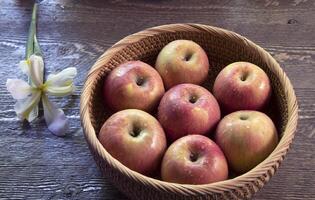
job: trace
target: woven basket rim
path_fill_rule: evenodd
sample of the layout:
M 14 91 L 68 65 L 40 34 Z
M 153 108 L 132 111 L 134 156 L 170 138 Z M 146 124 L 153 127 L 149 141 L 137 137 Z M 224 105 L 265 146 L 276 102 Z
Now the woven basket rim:
M 236 189 L 244 185 L 249 184 L 259 177 L 261 177 L 268 172 L 274 173 L 277 168 L 278 162 L 282 161 L 291 144 L 294 137 L 298 119 L 298 109 L 296 96 L 290 81 L 280 66 L 272 56 L 262 48 L 246 38 L 236 33 L 220 28 L 207 25 L 187 23 L 189 24 L 170 24 L 149 28 L 125 37 L 103 53 L 90 70 L 84 85 L 80 101 L 80 113 L 81 123 L 83 127 L 86 140 L 97 154 L 107 162 L 111 166 L 130 178 L 145 185 L 166 191 L 179 192 L 187 195 L 208 192 L 215 192 Z M 171 183 L 145 176 L 126 167 L 108 153 L 102 146 L 97 137 L 90 118 L 90 101 L 89 101 L 94 84 L 97 80 L 97 76 L 105 62 L 107 62 L 118 52 L 128 45 L 139 41 L 147 37 L 151 37 L 158 34 L 177 31 L 190 32 L 190 31 L 209 32 L 215 33 L 245 44 L 256 49 L 263 58 L 268 61 L 268 66 L 272 66 L 271 71 L 276 74 L 284 91 L 288 106 L 288 121 L 285 127 L 282 137 L 274 151 L 262 162 L 254 168 L 248 172 L 235 178 L 209 184 L 197 185 Z

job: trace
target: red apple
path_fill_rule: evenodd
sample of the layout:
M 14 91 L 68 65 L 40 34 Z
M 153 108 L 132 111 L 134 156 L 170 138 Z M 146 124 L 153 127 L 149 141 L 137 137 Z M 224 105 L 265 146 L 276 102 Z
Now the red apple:
M 206 184 L 214 182 L 226 180 L 228 176 L 228 165 L 223 153 L 217 145 L 213 141 L 208 138 L 204 136 L 198 135 L 188 135 L 177 140 L 168 148 L 163 158 L 161 170 L 162 180 L 170 182 L 185 184 Z
M 248 171 L 264 160 L 274 149 L 278 142 L 278 137 L 276 128 L 271 119 L 266 114 L 256 111 L 237 111 L 225 116 L 220 122 L 216 130 L 216 143 L 220 146 L 226 157 L 231 168 L 237 173 L 244 173 Z
M 151 115 L 143 111 L 135 109 L 129 109 L 120 111 L 111 116 L 103 125 L 98 136 L 100 142 L 109 153 L 127 167 L 142 174 L 150 175 L 156 171 L 159 166 L 164 153 L 166 149 L 166 138 L 163 130 L 158 121 Z
M 258 110 L 262 109 L 267 102 L 270 96 L 271 90 L 270 82 L 268 77 L 264 71 L 260 68 L 252 63 L 244 62 L 236 62 L 229 65 L 222 70 L 217 77 L 214 83 L 213 93 L 220 105 L 223 110 L 229 113 L 234 111 L 241 110 Z
M 159 54 L 157 58 L 155 67 L 162 77 L 165 87 L 168 89 L 178 84 L 185 83 L 201 84 L 206 78 L 208 73 L 209 67 L 209 63 L 207 55 L 203 49 L 196 43 L 192 41 L 188 40 L 176 40 L 171 42 L 164 47 Z
M 104 84 L 104 95 L 106 102 L 111 109 L 115 111 L 131 108 L 144 110 L 145 111 L 152 111 L 158 104 L 165 91 L 164 89 L 163 82 L 160 76 L 156 70 L 149 65 L 143 62 L 139 61 L 129 61 L 129 62 L 122 64 L 113 70 L 108 76 Z
M 220 109 L 218 104 L 216 100 L 210 92 L 206 89 L 200 86 L 192 84 L 181 84 L 172 88 L 166 92 L 162 99 L 158 108 L 158 118 L 166 133 L 168 138 L 173 141 L 183 136 L 191 134 L 198 134 L 205 135 L 214 128 L 220 119 Z

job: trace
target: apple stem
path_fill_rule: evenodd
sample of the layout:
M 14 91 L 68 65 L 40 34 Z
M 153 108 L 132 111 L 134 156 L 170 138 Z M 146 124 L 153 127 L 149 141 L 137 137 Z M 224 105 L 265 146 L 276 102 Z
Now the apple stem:
M 190 95 L 189 102 L 193 104 L 194 103 L 197 101 L 197 97 L 194 95 L 192 95 L 191 97 Z
M 144 84 L 145 80 L 145 78 L 143 77 L 138 77 L 136 81 L 136 83 L 138 86 L 142 86 Z
M 247 120 L 248 118 L 248 116 L 243 115 L 239 117 L 241 118 L 239 119 L 243 120 Z
M 186 54 L 184 59 L 186 60 L 184 61 L 189 61 L 191 59 L 192 55 L 191 53 L 188 53 Z
M 138 127 L 133 127 L 133 128 L 130 132 L 129 134 L 133 137 L 136 137 L 140 135 L 141 131 L 142 130 Z
M 248 75 L 248 73 L 246 71 L 245 74 L 244 72 L 240 78 L 241 81 L 245 81 L 247 79 Z
M 197 161 L 198 159 L 198 157 L 199 155 L 195 153 L 191 153 L 190 156 L 190 161 L 193 162 Z

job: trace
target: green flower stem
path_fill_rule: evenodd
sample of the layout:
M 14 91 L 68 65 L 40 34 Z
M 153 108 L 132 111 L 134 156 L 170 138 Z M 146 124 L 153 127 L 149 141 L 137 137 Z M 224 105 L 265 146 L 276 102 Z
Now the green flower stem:
M 37 4 L 35 3 L 33 7 L 31 22 L 29 29 L 29 33 L 28 38 L 26 50 L 26 59 L 28 59 L 34 52 L 34 37 L 36 30 L 36 24 L 37 8 Z
M 44 57 L 42 55 L 42 51 L 41 51 L 37 38 L 35 33 L 34 38 L 34 54 L 35 54 L 39 56 Z
M 36 30 L 37 12 L 37 7 L 38 7 L 37 3 L 34 3 L 32 14 L 31 23 L 29 28 L 29 32 L 27 44 L 26 51 L 26 59 L 28 59 L 32 54 L 36 54 L 37 55 L 42 56 L 42 53 L 39 46 L 36 36 Z
M 38 42 L 37 40 L 36 33 L 37 15 L 37 10 L 38 6 L 35 2 L 33 8 L 32 12 L 32 16 L 30 26 L 29 28 L 28 39 L 26 47 L 26 53 L 25 58 L 26 60 L 29 59 L 32 54 L 35 54 L 42 57 L 42 53 Z M 33 84 L 29 76 L 28 79 L 29 84 Z
M 25 58 L 26 60 L 29 59 L 32 54 L 35 54 L 42 57 L 42 53 L 38 42 L 37 39 L 36 34 L 37 14 L 37 10 L 38 6 L 35 2 L 33 8 L 32 12 L 32 16 L 30 25 L 29 30 L 27 43 L 26 48 L 26 53 Z M 30 77 L 28 77 L 28 81 L 30 85 L 34 85 Z M 38 101 L 36 105 L 34 105 L 34 109 L 38 109 Z

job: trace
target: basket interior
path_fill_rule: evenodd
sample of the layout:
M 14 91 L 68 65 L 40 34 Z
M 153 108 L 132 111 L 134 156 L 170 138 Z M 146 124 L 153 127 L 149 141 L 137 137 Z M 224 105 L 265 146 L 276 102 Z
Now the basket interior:
M 89 102 L 91 121 L 97 135 L 101 127 L 105 121 L 112 113 L 105 104 L 103 100 L 103 84 L 106 77 L 109 72 L 108 69 L 112 69 L 116 67 L 120 64 L 132 60 L 140 60 L 149 64 L 154 67 L 155 61 L 158 54 L 163 47 L 170 42 L 177 39 L 186 39 L 191 40 L 199 44 L 206 52 L 208 56 L 210 64 L 210 68 L 208 78 L 203 86 L 212 92 L 212 86 L 216 76 L 225 66 L 233 62 L 240 61 L 245 61 L 253 63 L 262 68 L 268 75 L 271 81 L 273 91 L 270 103 L 269 104 L 264 111 L 266 113 L 271 117 L 277 127 L 280 139 L 282 135 L 288 119 L 287 105 L 283 88 L 277 77 L 269 68 L 266 61 L 261 58 L 257 52 L 257 50 L 249 46 L 244 40 L 236 41 L 229 40 L 225 37 L 217 34 L 212 34 L 208 32 L 191 32 L 184 32 L 161 33 L 140 40 L 127 46 L 118 52 L 99 70 L 98 75 L 94 82 L 94 89 Z

